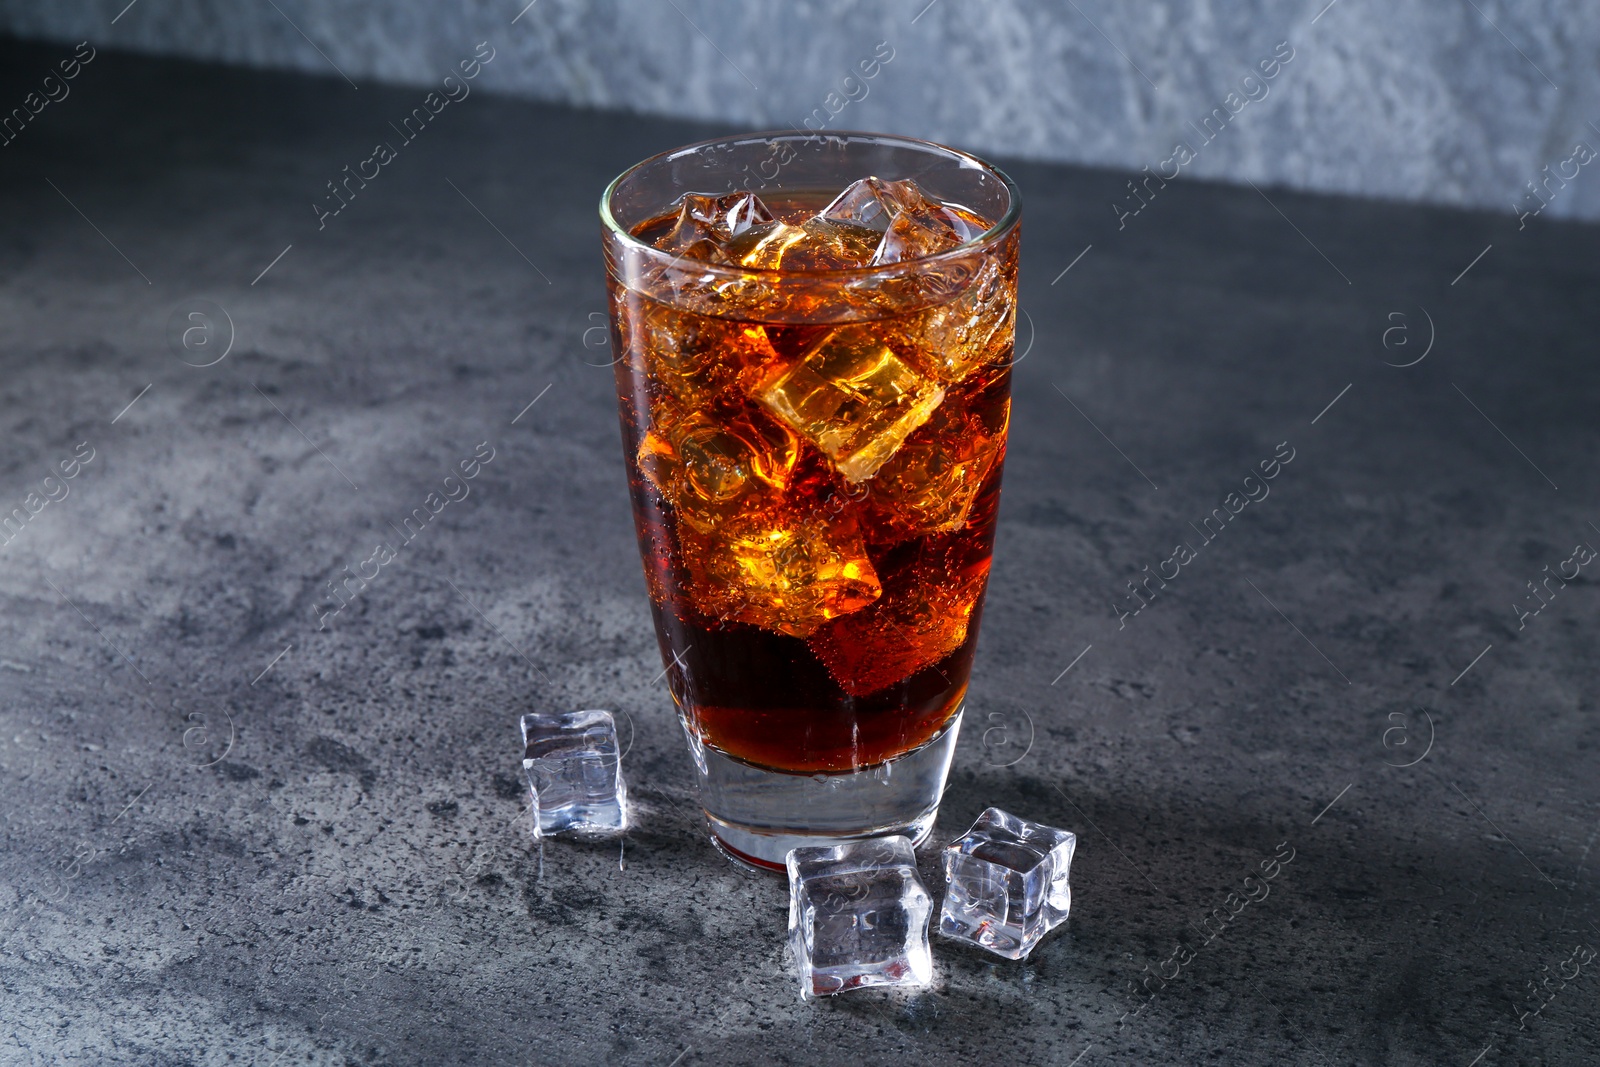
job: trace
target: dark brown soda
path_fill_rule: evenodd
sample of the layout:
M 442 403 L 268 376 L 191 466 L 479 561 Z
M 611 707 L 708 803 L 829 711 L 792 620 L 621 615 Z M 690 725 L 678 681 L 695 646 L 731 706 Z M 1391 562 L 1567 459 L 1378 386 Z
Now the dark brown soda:
M 680 543 L 674 506 L 642 472 L 637 458 L 654 410 L 664 402 L 659 385 L 645 372 L 651 353 L 627 350 L 629 340 L 615 325 L 657 312 L 649 298 L 611 279 L 615 370 L 633 512 L 651 596 L 653 618 L 672 696 L 697 739 L 729 756 L 766 769 L 792 773 L 837 773 L 872 767 L 923 746 L 950 723 L 965 695 L 976 646 L 993 540 L 1009 406 L 1009 345 L 978 373 L 948 388 L 944 404 L 960 405 L 992 429 L 1000 451 L 984 475 L 965 520 L 955 529 L 918 536 L 884 533 L 865 519 L 867 554 L 885 589 L 904 599 L 926 597 L 927 612 L 938 613 L 946 585 L 972 589 L 964 638 L 947 654 L 869 692 L 849 692 L 805 639 L 743 621 L 709 616 L 696 608 Z M 838 477 L 800 479 L 787 491 L 798 504 L 824 515 L 845 515 L 863 507 Z M 893 662 L 917 636 L 900 630 L 891 622 L 852 648 L 849 656 Z M 911 327 L 891 318 L 870 324 L 890 335 Z M 812 449 L 800 462 L 826 466 L 826 459 Z M 730 320 L 719 316 L 715 327 L 726 331 Z M 746 325 L 774 327 L 753 319 Z

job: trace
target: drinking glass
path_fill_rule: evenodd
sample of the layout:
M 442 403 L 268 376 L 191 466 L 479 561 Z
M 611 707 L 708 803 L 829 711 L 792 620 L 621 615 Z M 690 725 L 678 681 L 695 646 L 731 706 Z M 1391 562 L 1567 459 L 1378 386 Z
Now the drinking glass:
M 634 517 L 665 674 L 688 742 L 713 839 L 728 855 L 755 866 L 780 870 L 789 848 L 891 834 L 923 840 L 932 827 L 958 735 L 987 582 L 1008 426 L 1020 211 L 1019 191 L 1001 171 L 969 154 L 928 142 L 877 134 L 789 132 L 713 140 L 658 155 L 625 171 L 604 191 L 601 208 L 620 419 Z

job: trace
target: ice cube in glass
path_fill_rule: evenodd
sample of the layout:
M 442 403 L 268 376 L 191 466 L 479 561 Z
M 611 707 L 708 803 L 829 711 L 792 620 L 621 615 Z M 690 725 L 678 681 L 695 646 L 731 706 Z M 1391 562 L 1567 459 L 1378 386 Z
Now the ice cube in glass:
M 939 931 L 943 936 L 968 941 L 1008 959 L 1024 959 L 1047 932 L 1067 919 L 1071 901 L 1069 873 L 1076 842 L 1075 834 L 1015 816 L 990 806 L 965 835 L 944 849 L 943 862 L 947 891 L 941 908 Z
M 923 986 L 931 983 L 932 965 L 928 941 L 928 926 L 932 910 L 931 898 L 917 874 L 912 841 L 903 835 L 859 840 L 827 847 L 800 847 L 788 851 L 786 864 L 790 882 L 789 941 L 800 972 L 801 994 L 804 999 L 874 986 Z
M 825 334 L 794 364 L 780 365 L 759 381 L 755 397 L 770 412 L 828 456 L 847 480 L 854 484 L 871 478 L 913 432 L 927 420 L 946 395 L 939 383 L 913 370 L 868 326 L 850 326 Z
M 553 714 L 533 713 L 522 715 L 520 723 L 525 746 L 523 766 L 533 797 L 539 831 L 543 835 L 569 833 L 579 836 L 603 836 L 623 832 L 627 827 L 625 782 L 620 768 L 620 753 L 614 716 L 606 710 L 585 710 Z

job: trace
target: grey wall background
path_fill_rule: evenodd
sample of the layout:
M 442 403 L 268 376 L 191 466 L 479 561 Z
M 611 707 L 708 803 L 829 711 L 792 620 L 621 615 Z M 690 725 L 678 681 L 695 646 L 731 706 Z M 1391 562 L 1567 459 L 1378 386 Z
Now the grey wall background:
M 477 87 L 572 104 L 717 120 L 740 126 L 788 127 L 845 97 L 844 79 L 884 41 L 894 55 L 828 125 L 912 133 L 994 154 L 1136 169 L 1169 158 L 1178 139 L 1201 144 L 1188 124 L 1207 115 L 1278 42 L 1287 40 L 1296 52 L 1261 101 L 1248 104 L 1184 172 L 1185 176 L 1504 210 L 1537 207 L 1526 186 L 1571 156 L 1578 140 L 1600 149 L 1600 4 L 1590 0 L 1121 0 L 884 0 L 868 3 L 822 0 L 478 0 L 450 4 L 415 0 L 100 0 L 76 3 L 0 0 L 0 27 L 17 35 L 330 75 L 329 92 L 352 92 L 342 79 L 435 84 L 482 40 L 497 50 Z M 1600 218 L 1600 160 L 1551 198 L 1541 218 Z

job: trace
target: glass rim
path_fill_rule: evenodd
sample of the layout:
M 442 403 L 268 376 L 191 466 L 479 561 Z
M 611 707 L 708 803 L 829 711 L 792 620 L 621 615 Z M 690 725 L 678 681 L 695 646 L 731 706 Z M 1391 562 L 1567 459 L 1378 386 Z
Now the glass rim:
M 723 277 L 816 278 L 862 278 L 905 273 L 927 264 L 938 264 L 963 259 L 1001 242 L 1019 225 L 1021 211 L 1021 192 L 1006 171 L 977 155 L 933 141 L 901 135 L 852 130 L 802 132 L 793 130 L 760 132 L 710 138 L 657 153 L 626 168 L 604 188 L 598 209 L 606 235 L 636 254 L 644 255 L 669 267 L 678 267 Z M 827 139 L 847 140 L 852 138 L 873 140 L 922 151 L 956 157 L 966 165 L 993 175 L 1005 185 L 1009 202 L 1006 210 L 990 228 L 952 248 L 932 255 L 893 263 L 817 270 L 797 270 L 712 263 L 707 260 L 685 259 L 681 253 L 670 253 L 632 236 L 617 220 L 610 209 L 615 193 L 624 181 L 646 166 L 715 146 Z

